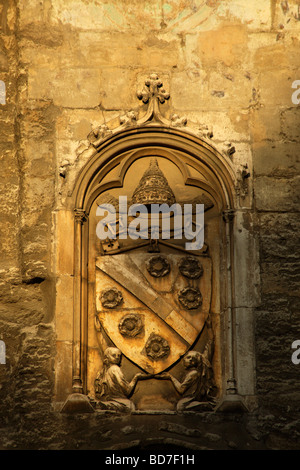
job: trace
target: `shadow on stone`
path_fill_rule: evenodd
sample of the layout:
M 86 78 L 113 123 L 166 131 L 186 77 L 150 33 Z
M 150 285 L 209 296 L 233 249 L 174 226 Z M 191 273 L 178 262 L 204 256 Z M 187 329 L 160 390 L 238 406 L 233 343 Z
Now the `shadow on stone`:
M 74 393 L 70 395 L 69 395 L 64 404 L 61 410 L 61 413 L 93 413 L 94 409 L 91 404 L 87 396 L 83 394 L 79 393 Z

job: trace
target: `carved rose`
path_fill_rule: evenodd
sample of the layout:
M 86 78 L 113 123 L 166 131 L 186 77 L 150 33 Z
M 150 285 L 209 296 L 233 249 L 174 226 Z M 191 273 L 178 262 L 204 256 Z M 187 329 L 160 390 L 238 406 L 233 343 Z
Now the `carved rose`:
M 186 257 L 181 260 L 181 261 L 179 265 L 179 269 L 182 275 L 188 278 L 192 279 L 196 279 L 202 276 L 203 272 L 203 268 L 202 266 L 196 258 L 192 257 Z
M 154 277 L 162 277 L 169 273 L 170 269 L 170 265 L 168 261 L 163 257 L 161 256 L 155 256 L 151 258 L 148 261 L 146 266 L 149 273 Z
M 145 346 L 147 355 L 152 359 L 154 360 L 158 360 L 169 355 L 170 351 L 169 342 L 160 336 L 155 334 L 152 334 L 149 338 Z
M 140 315 L 134 314 L 129 314 L 124 316 L 121 320 L 119 324 L 119 330 L 122 335 L 128 337 L 134 337 L 140 333 L 143 329 L 144 327 L 143 323 L 142 318 Z
M 114 288 L 108 288 L 101 292 L 100 299 L 103 307 L 110 308 L 114 308 L 121 304 L 123 300 L 123 298 L 122 294 L 118 289 Z
M 191 309 L 195 309 L 199 308 L 202 304 L 202 296 L 200 291 L 198 288 L 186 287 L 179 292 L 178 298 L 183 307 L 189 310 Z

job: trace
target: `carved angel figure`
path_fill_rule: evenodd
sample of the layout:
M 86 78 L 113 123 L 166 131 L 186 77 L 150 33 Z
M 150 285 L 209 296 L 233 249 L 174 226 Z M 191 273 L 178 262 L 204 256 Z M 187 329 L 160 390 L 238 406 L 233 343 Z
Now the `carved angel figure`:
M 213 373 L 211 362 L 213 354 L 213 348 L 214 344 L 210 320 L 208 322 L 208 327 L 210 338 L 207 343 L 203 352 L 203 353 L 196 351 L 190 351 L 183 357 L 183 364 L 186 371 L 182 382 L 169 373 L 165 373 L 160 376 L 160 378 L 171 380 L 176 390 L 182 397 L 177 404 L 177 411 L 194 410 L 203 406 L 203 404 L 208 405 L 214 405 L 214 400 L 212 393 L 214 388 Z
M 136 374 L 130 382 L 126 380 L 120 366 L 122 353 L 118 348 L 110 347 L 104 351 L 104 360 L 103 369 L 97 376 L 95 380 L 95 388 L 96 398 L 99 399 L 98 406 L 102 409 L 129 412 L 134 410 L 134 404 L 128 397 L 130 396 L 134 389 L 138 380 L 144 377 L 144 374 L 140 373 Z

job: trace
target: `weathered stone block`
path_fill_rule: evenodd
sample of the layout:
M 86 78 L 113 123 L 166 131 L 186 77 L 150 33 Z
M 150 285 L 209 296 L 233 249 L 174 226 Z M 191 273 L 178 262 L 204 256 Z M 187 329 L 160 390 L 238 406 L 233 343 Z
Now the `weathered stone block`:
M 261 176 L 256 178 L 254 185 L 254 194 L 257 210 L 266 211 L 299 211 L 300 196 L 300 177 L 296 177 L 287 179 L 264 176 Z
M 205 105 L 210 98 L 210 93 L 209 84 L 203 73 L 199 70 L 195 70 L 194 73 L 186 71 L 173 73 L 170 82 L 170 87 L 172 98 L 172 104 L 173 108 L 179 111 L 195 111 L 201 109 L 205 109 Z M 185 86 L 182 86 L 183 82 Z
M 73 108 L 88 107 L 94 107 L 98 105 L 100 101 L 100 75 L 98 69 L 63 69 L 53 70 L 45 68 L 43 69 L 40 68 L 36 69 L 32 69 L 29 75 L 28 90 L 28 99 L 53 100 L 54 105 Z
M 271 25 L 272 20 L 271 9 L 265 3 L 258 0 L 254 0 L 249 4 L 244 3 L 243 0 L 227 0 L 220 2 L 219 8 L 216 10 L 221 19 L 224 15 L 228 15 L 243 25 L 247 25 L 247 27 L 250 31 L 263 30 L 268 31 Z
M 72 344 L 67 341 L 57 341 L 56 346 L 56 351 L 55 368 L 60 375 L 64 379 L 60 382 L 56 382 L 54 390 L 55 398 L 55 402 L 62 402 L 66 399 L 66 395 L 72 393 Z M 60 412 L 60 409 L 56 410 Z
M 298 105 L 293 108 L 282 111 L 282 133 L 289 139 L 295 141 L 300 141 L 300 108 Z M 297 144 L 297 151 L 295 147 L 295 153 L 299 153 L 299 143 Z
M 300 256 L 300 252 L 298 250 L 294 250 L 293 247 L 298 246 L 300 241 L 300 224 L 298 212 L 292 213 L 283 213 L 267 213 L 259 215 L 260 238 L 261 256 L 261 260 L 267 262 L 271 262 L 274 260 L 297 262 Z
M 73 277 L 69 275 L 62 275 L 57 279 L 56 286 L 56 318 L 57 340 L 60 341 L 72 341 L 73 333 Z
M 199 58 L 203 66 L 215 68 L 217 64 L 221 64 L 227 67 L 232 67 L 243 66 L 247 59 L 247 42 L 248 34 L 245 26 L 241 25 L 223 25 L 216 29 L 202 32 L 198 34 L 199 41 L 198 46 L 198 52 Z
M 253 148 L 253 164 L 255 173 L 258 177 L 262 175 L 287 178 L 299 175 L 300 165 L 298 153 L 299 151 L 299 144 L 292 142 L 286 142 L 278 141 L 276 142 L 268 142 L 254 143 Z
M 264 148 L 264 146 L 269 149 L 272 145 L 271 141 L 275 141 L 280 139 L 281 127 L 281 121 L 280 110 L 276 107 L 267 106 L 265 107 L 260 107 L 259 102 L 259 96 L 258 99 L 258 109 L 253 109 L 250 115 L 250 130 L 254 144 L 254 148 L 259 147 Z M 270 141 L 270 144 L 257 144 L 259 142 L 264 140 Z M 274 159 L 272 157 L 271 161 Z
M 135 86 L 136 82 L 136 72 L 129 69 L 124 69 L 116 67 L 108 67 L 101 70 L 101 104 L 106 110 L 119 109 L 129 109 L 132 107 L 136 106 L 137 102 Z
M 96 127 L 103 123 L 103 111 L 99 109 L 63 109 L 61 113 L 58 117 L 56 121 L 56 135 L 58 140 L 74 140 L 78 142 L 86 139 L 91 130 Z M 63 156 L 59 153 L 57 153 L 59 157 Z M 64 156 L 69 157 L 69 154 Z
M 159 70 L 178 66 L 180 54 L 180 40 L 178 37 L 170 36 L 161 32 L 153 32 L 150 37 L 145 37 L 143 33 L 136 30 L 134 35 L 131 31 L 125 32 L 104 32 L 80 31 L 78 34 L 80 47 L 77 54 L 73 54 L 70 58 L 70 52 L 65 48 L 65 54 L 72 60 L 78 59 L 78 65 L 89 67 L 92 61 L 93 66 L 98 67 L 110 67 L 118 63 L 118 67 L 131 68 L 144 67 L 149 70 L 156 68 Z M 106 44 L 110 44 L 109 48 Z
M 55 263 L 56 265 L 55 269 L 57 273 L 64 275 L 73 275 L 73 258 L 74 254 L 72 249 L 74 242 L 74 214 L 70 211 L 60 210 L 54 214 L 54 223 L 57 228 L 56 239 L 56 248 L 58 248 L 56 255 Z
M 292 84 L 295 79 L 295 75 L 293 71 L 290 70 L 290 68 L 281 68 L 277 70 L 275 75 L 273 71 L 265 71 L 261 76 L 259 81 L 260 99 L 261 104 L 265 106 L 286 106 L 290 107 L 292 104 L 291 97 L 294 90 L 292 88 Z

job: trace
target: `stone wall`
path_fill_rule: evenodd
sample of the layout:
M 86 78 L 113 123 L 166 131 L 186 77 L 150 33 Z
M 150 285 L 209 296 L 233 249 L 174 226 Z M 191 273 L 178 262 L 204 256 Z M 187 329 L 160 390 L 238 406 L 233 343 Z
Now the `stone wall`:
M 0 104 L 1 192 L 1 290 L 0 339 L 6 343 L 6 364 L 0 364 L 0 424 L 2 449 L 26 448 L 61 449 L 109 448 L 117 442 L 127 445 L 150 445 L 154 443 L 203 448 L 283 449 L 299 447 L 299 366 L 291 362 L 292 342 L 300 338 L 299 301 L 299 193 L 300 106 L 292 102 L 292 83 L 299 78 L 300 7 L 298 1 L 189 0 L 149 1 L 127 0 L 4 0 L 0 6 L 0 79 L 6 83 L 6 104 Z M 249 189 L 254 202 L 244 199 L 250 215 L 244 223 L 259 240 L 260 298 L 256 311 L 256 388 L 258 408 L 246 415 L 206 414 L 188 418 L 142 416 L 107 418 L 91 415 L 67 417 L 53 411 L 55 342 L 56 338 L 55 307 L 56 285 L 53 267 L 53 249 L 55 230 L 55 211 L 61 207 L 85 161 L 83 150 L 87 145 L 87 136 L 93 128 L 107 122 L 128 110 L 142 106 L 136 99 L 137 90 L 152 70 L 159 73 L 171 96 L 166 108 L 169 113 L 178 113 L 197 125 L 213 128 L 213 142 L 217 147 L 229 142 L 237 149 L 232 158 L 237 172 L 247 163 L 251 175 Z

